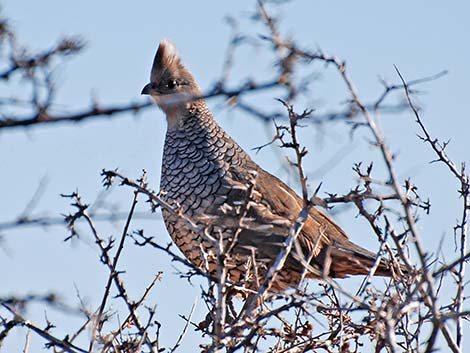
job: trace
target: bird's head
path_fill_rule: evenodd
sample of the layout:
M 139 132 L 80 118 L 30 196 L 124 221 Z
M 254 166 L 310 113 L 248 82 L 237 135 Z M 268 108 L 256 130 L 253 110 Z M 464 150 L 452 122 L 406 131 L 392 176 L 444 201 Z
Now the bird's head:
M 162 40 L 160 43 L 154 59 L 149 83 L 143 88 L 141 94 L 146 95 L 150 95 L 167 115 L 167 116 L 175 114 L 179 111 L 187 108 L 189 103 L 196 97 L 202 96 L 202 92 L 193 76 L 186 67 L 182 64 L 180 59 L 173 44 L 166 40 Z

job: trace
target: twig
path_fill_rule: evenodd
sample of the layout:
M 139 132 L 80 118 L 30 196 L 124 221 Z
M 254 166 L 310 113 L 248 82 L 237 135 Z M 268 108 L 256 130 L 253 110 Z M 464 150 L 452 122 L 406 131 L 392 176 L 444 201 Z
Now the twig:
M 445 151 L 446 144 L 442 145 L 437 139 L 433 139 L 423 123 L 418 110 L 413 103 L 410 95 L 409 86 L 404 79 L 397 67 L 395 67 L 397 73 L 402 81 L 408 103 L 415 117 L 416 121 L 420 127 L 424 135 L 423 141 L 427 142 L 431 147 L 438 157 L 438 160 L 444 163 L 450 171 L 460 182 L 460 195 L 463 199 L 463 210 L 460 223 L 454 230 L 460 229 L 460 260 L 453 266 L 458 265 L 457 291 L 455 300 L 456 304 L 456 312 L 459 313 L 463 311 L 464 291 L 464 280 L 466 265 L 465 259 L 467 255 L 468 221 L 470 214 L 470 189 L 469 178 L 465 171 L 465 166 L 463 163 L 460 171 L 447 155 Z M 452 350 L 457 351 L 462 344 L 463 332 L 462 316 L 457 316 L 457 327 L 456 344 L 455 346 L 447 340 Z
M 187 318 L 185 318 L 186 323 L 185 324 L 182 331 L 175 344 L 171 349 L 170 347 L 170 353 L 172 353 L 176 351 L 179 346 L 180 346 L 182 341 L 186 334 L 194 312 L 196 305 L 197 301 L 196 299 L 192 306 L 189 314 Z

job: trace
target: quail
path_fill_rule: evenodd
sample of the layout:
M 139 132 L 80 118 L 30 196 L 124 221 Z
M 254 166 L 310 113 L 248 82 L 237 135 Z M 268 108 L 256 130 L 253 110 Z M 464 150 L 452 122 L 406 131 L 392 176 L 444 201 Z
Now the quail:
M 160 189 L 161 198 L 173 209 L 162 208 L 165 225 L 172 239 L 190 262 L 204 271 L 215 275 L 221 248 L 228 281 L 252 288 L 259 284 L 283 247 L 290 230 L 304 207 L 303 199 L 286 184 L 257 165 L 250 157 L 217 123 L 203 98 L 203 93 L 190 71 L 184 65 L 171 42 L 164 40 L 160 43 L 154 59 L 149 83 L 142 89 L 142 94 L 150 95 L 166 115 L 167 129 L 164 145 Z M 297 238 L 297 246 L 291 252 L 272 286 L 271 290 L 283 290 L 297 285 L 302 278 L 321 278 L 325 276 L 343 278 L 349 275 L 367 275 L 376 261 L 375 254 L 351 242 L 343 230 L 319 209 L 311 207 Z M 381 260 L 376 266 L 374 275 L 391 276 L 392 270 L 389 261 Z

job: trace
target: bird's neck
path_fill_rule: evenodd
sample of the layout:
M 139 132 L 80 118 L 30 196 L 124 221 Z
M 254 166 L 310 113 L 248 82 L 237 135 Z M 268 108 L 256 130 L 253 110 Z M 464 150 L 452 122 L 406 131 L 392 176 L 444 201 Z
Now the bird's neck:
M 204 127 L 217 124 L 214 119 L 205 101 L 201 99 L 181 104 L 179 104 L 172 107 L 167 107 L 165 110 L 168 126 L 168 131 L 182 131 L 190 129 L 204 128 Z

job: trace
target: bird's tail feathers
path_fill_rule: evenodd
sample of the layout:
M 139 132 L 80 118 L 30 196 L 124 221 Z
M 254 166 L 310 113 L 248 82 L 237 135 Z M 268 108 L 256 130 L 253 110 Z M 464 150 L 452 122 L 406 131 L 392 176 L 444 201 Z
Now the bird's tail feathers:
M 390 261 L 384 258 L 380 258 L 375 254 L 349 241 L 347 244 L 332 244 L 323 248 L 321 256 L 318 259 L 324 263 L 319 263 L 320 266 L 327 275 L 334 278 L 344 278 L 350 275 L 367 275 L 371 273 L 377 276 L 393 277 L 393 272 L 392 265 Z

